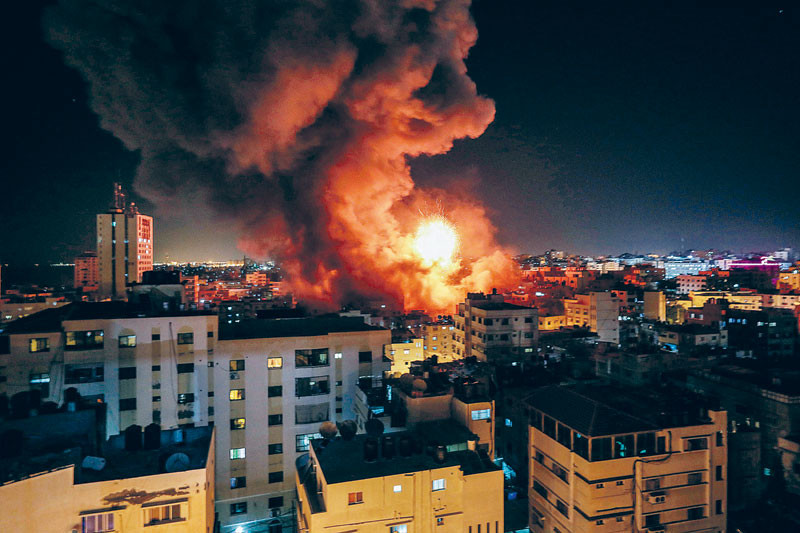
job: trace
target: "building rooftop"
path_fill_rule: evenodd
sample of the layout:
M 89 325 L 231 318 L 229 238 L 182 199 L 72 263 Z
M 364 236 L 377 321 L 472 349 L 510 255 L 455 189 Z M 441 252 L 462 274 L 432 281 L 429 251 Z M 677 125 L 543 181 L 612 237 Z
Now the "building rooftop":
M 319 465 L 326 480 L 330 484 L 457 466 L 461 468 L 466 475 L 500 470 L 487 456 L 471 450 L 445 452 L 443 460 L 437 462 L 432 451 L 435 446 L 446 446 L 461 442 L 459 434 L 443 430 L 453 428 L 443 421 L 439 430 L 427 434 L 418 430 L 411 432 L 396 432 L 382 438 L 390 437 L 395 445 L 395 453 L 389 458 L 379 448 L 376 459 L 372 461 L 365 460 L 365 443 L 370 437 L 366 435 L 357 435 L 351 440 L 336 438 L 325 443 L 322 439 L 314 441 L 314 449 Z M 409 450 L 406 456 L 400 455 L 400 440 L 408 438 Z M 467 438 L 473 435 L 467 431 L 462 430 Z M 424 428 L 431 430 L 428 424 L 423 424 Z
M 684 391 L 623 388 L 611 385 L 588 385 L 579 387 L 549 386 L 538 389 L 525 399 L 528 404 L 556 420 L 589 437 L 658 430 L 662 428 L 698 425 L 709 422 L 703 408 L 708 404 L 705 399 L 688 394 Z
M 733 364 L 726 364 L 717 366 L 705 371 L 698 371 L 697 375 L 716 376 L 746 383 L 759 388 L 790 396 L 800 396 L 800 371 L 794 370 L 781 370 L 780 373 L 756 370 L 745 366 Z
M 386 329 L 366 324 L 362 318 L 356 317 L 311 317 L 309 318 L 277 319 L 255 319 L 232 324 L 220 324 L 219 340 L 291 337 L 322 336 L 332 333 L 375 331 L 381 331 Z
M 76 302 L 63 306 L 44 310 L 9 323 L 4 328 L 3 333 L 9 334 L 57 332 L 61 330 L 62 322 L 72 320 L 84 320 L 134 318 L 144 318 L 182 316 L 203 316 L 214 315 L 208 311 L 191 311 L 155 310 L 147 306 L 137 305 L 120 301 L 114 302 Z
M 535 308 L 529 307 L 521 306 L 505 302 L 487 301 L 480 301 L 471 304 L 471 307 L 479 309 L 488 311 L 507 310 L 511 311 L 512 310 L 530 310 Z

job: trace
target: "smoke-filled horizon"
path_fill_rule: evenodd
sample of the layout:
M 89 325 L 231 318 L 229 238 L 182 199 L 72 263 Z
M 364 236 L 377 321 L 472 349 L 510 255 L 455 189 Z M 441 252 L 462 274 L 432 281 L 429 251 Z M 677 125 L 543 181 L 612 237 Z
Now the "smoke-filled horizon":
M 480 136 L 494 118 L 494 102 L 478 94 L 463 62 L 478 36 L 466 0 L 349 1 L 336 3 L 316 1 L 191 1 L 159 2 L 64 0 L 45 14 L 46 38 L 88 82 L 91 105 L 104 127 L 141 156 L 134 187 L 161 210 L 197 209 L 196 198 L 210 206 L 219 217 L 238 229 L 240 249 L 253 257 L 279 257 L 294 288 L 301 296 L 335 304 L 354 297 L 391 297 L 407 307 L 449 311 L 466 290 L 485 290 L 507 277 L 512 265 L 507 252 L 496 244 L 493 227 L 480 203 L 460 192 L 415 188 L 407 158 L 447 152 L 455 139 Z M 460 249 L 454 261 L 427 262 L 414 251 L 414 233 L 427 216 L 444 217 L 458 229 Z

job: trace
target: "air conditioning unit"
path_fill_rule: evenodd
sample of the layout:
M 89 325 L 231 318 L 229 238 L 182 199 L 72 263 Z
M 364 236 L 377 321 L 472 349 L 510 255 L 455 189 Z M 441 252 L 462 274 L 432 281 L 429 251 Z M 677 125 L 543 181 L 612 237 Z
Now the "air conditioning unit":
M 647 496 L 647 502 L 651 504 L 658 504 L 665 503 L 666 499 L 666 495 L 662 492 L 657 493 L 652 493 Z
M 231 372 L 230 375 L 230 379 L 233 380 L 238 380 L 240 377 L 238 372 Z

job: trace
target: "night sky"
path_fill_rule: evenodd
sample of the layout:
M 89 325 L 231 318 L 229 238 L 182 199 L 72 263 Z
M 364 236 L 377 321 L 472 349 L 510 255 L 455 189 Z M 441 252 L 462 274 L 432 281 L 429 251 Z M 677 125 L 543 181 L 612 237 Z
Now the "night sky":
M 472 8 L 480 36 L 466 63 L 480 93 L 495 100 L 497 118 L 481 138 L 460 140 L 449 154 L 413 161 L 414 179 L 421 185 L 467 187 L 490 207 L 502 241 L 525 253 L 555 248 L 586 254 L 656 251 L 715 247 L 739 252 L 800 245 L 800 90 L 800 28 L 796 9 L 725 9 L 681 10 L 530 7 L 526 1 L 478 0 Z M 120 180 L 130 192 L 139 157 L 101 128 L 88 106 L 86 86 L 78 73 L 64 66 L 60 53 L 45 43 L 41 26 L 42 5 L 20 1 L 6 8 L 3 98 L 6 152 L 0 160 L 0 261 L 16 263 L 65 260 L 93 246 L 95 215 L 109 205 L 112 182 Z M 200 205 L 192 215 L 171 216 L 133 194 L 143 212 L 156 215 L 156 260 L 223 259 L 239 257 L 234 234 L 208 219 L 209 212 Z

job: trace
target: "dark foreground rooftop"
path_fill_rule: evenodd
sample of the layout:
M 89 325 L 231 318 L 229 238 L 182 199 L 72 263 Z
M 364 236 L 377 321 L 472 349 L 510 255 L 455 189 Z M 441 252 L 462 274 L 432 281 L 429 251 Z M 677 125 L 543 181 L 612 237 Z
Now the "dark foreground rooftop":
M 663 428 L 699 425 L 709 422 L 706 409 L 710 405 L 707 400 L 683 390 L 667 389 L 636 389 L 605 385 L 592 385 L 577 387 L 551 386 L 540 388 L 525 399 L 529 405 L 569 427 L 589 437 L 658 430 Z
M 219 340 L 291 337 L 322 336 L 331 333 L 372 331 L 379 331 L 385 329 L 366 324 L 362 318 L 356 317 L 311 317 L 307 318 L 275 319 L 255 319 L 232 324 L 220 324 Z
M 379 444 L 378 457 L 373 461 L 365 461 L 365 443 L 369 437 L 365 435 L 357 435 L 351 440 L 336 438 L 326 443 L 321 440 L 314 441 L 314 449 L 322 472 L 329 484 L 379 477 L 457 466 L 467 475 L 489 472 L 500 469 L 485 454 L 470 450 L 446 451 L 443 460 L 437 461 L 433 453 L 435 445 L 444 446 L 451 446 L 458 441 L 471 436 L 468 431 L 459 435 L 451 433 L 445 438 L 446 431 L 437 432 L 426 437 L 423 433 L 406 431 L 392 433 L 384 436 L 392 439 L 395 445 L 395 453 L 390 457 L 386 457 Z M 409 439 L 410 447 L 407 456 L 401 456 L 399 443 L 402 438 Z M 439 441 L 440 436 L 445 440 Z

